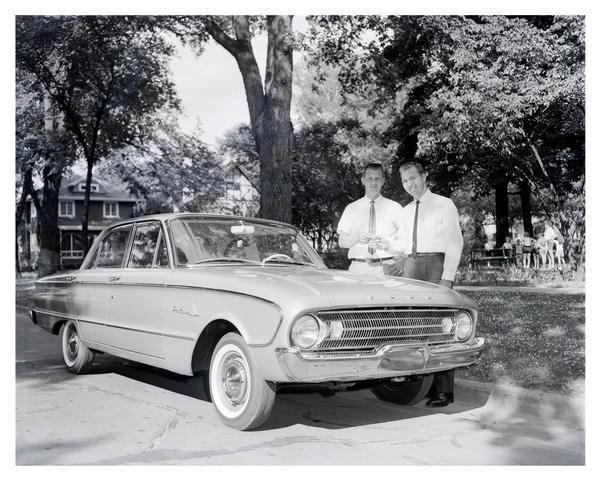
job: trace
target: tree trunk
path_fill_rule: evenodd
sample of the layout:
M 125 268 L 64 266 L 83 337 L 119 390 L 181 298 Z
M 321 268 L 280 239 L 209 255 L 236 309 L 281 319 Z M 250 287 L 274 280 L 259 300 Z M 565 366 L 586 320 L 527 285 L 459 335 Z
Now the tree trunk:
M 534 236 L 531 214 L 531 190 L 528 181 L 521 181 L 520 184 L 520 193 L 521 207 L 523 223 L 524 232 L 529 232 L 530 235 Z
M 509 215 L 508 186 L 507 182 L 499 182 L 495 187 L 495 202 L 496 224 L 496 248 L 500 248 L 504 242 L 505 237 L 509 235 Z
M 403 205 L 409 204 L 412 198 L 403 188 L 399 167 L 404 163 L 411 161 L 415 161 L 415 156 L 418 146 L 418 136 L 413 133 L 406 133 L 400 136 L 399 145 L 392 163 L 389 181 L 386 186 L 387 196 Z M 410 124 L 410 129 L 414 126 Z
M 38 218 L 40 222 L 39 235 L 39 239 L 40 251 L 38 261 L 38 276 L 46 276 L 59 270 L 60 266 L 60 231 L 58 227 L 58 216 L 59 194 L 63 171 L 64 160 L 58 159 L 54 162 L 49 162 L 48 166 L 44 168 L 43 177 L 44 175 L 43 199 L 38 210 L 39 213 Z M 63 154 L 58 152 L 57 157 Z
M 26 166 L 22 173 L 23 177 L 23 185 L 21 195 L 16 210 L 15 237 L 15 245 L 16 249 L 15 254 L 16 255 L 15 259 L 16 261 L 15 266 L 17 275 L 20 276 L 21 272 L 19 255 L 18 250 L 18 240 L 19 228 L 25 209 L 27 197 L 29 194 L 32 187 L 32 170 L 31 166 Z
M 83 206 L 82 219 L 82 227 L 81 242 L 84 258 L 87 253 L 89 249 L 88 232 L 89 211 L 91 191 L 90 190 L 92 178 L 92 173 L 94 162 L 89 160 L 88 160 L 87 164 L 86 183 Z
M 39 231 L 39 240 L 40 250 L 38 260 L 38 276 L 44 276 L 58 271 L 60 267 L 60 232 L 58 226 L 59 193 L 66 162 L 66 157 L 64 149 L 64 126 L 61 115 L 57 115 L 48 96 L 44 99 L 45 117 L 44 121 L 45 127 L 45 134 L 48 145 L 54 146 L 53 150 L 47 152 L 46 164 L 42 170 L 43 184 L 43 196 L 40 201 L 32 188 L 31 194 L 35 205 L 38 211 Z
M 235 16 L 233 20 L 236 39 L 230 38 L 215 22 L 207 21 L 207 30 L 214 40 L 234 56 L 243 78 L 252 129 L 260 162 L 260 205 L 259 216 L 290 223 L 292 219 L 291 199 L 292 195 L 291 174 L 292 128 L 290 116 L 292 85 L 293 34 L 291 24 L 292 16 L 267 16 L 268 42 L 266 72 L 264 89 L 252 47 L 248 16 Z

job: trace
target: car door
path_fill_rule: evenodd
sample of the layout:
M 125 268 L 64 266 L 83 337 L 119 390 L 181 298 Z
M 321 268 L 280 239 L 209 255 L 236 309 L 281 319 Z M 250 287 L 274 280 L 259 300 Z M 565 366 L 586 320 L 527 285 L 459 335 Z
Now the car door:
M 132 229 L 132 225 L 127 225 L 109 230 L 101 239 L 99 244 L 95 249 L 91 259 L 72 275 L 71 286 L 69 296 L 69 307 L 78 320 L 81 337 L 91 346 L 100 349 L 107 344 L 105 326 L 108 282 L 111 276 L 118 272 L 122 263 Z
M 109 280 L 106 316 L 106 330 L 107 338 L 111 345 L 123 351 L 125 356 L 146 363 L 160 365 L 165 356 L 163 340 L 167 281 L 171 271 L 165 241 L 163 228 L 159 220 L 136 223 L 129 252 L 123 268 Z

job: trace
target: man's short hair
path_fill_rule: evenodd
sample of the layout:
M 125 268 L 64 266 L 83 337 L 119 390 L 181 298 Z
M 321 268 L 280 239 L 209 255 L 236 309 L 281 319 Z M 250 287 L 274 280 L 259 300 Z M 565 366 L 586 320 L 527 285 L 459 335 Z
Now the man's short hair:
M 385 172 L 382 164 L 373 162 L 365 165 L 363 169 L 362 176 L 364 177 L 367 171 L 367 170 L 371 169 L 375 170 L 379 170 L 384 178 L 385 178 Z
M 425 173 L 425 170 L 420 162 L 410 161 L 403 164 L 399 167 L 399 170 L 400 174 L 401 174 L 407 170 L 414 167 L 418 172 L 421 175 Z

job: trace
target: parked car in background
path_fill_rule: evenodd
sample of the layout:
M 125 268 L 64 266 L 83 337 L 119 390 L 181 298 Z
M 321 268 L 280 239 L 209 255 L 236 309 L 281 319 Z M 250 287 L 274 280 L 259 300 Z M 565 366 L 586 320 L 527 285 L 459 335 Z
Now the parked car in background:
M 433 379 L 431 373 L 469 365 L 477 360 L 485 341 L 475 335 L 478 313 L 476 304 L 465 296 L 441 286 L 408 279 L 362 275 L 328 269 L 296 228 L 279 222 L 249 218 L 196 214 L 161 214 L 122 221 L 105 230 L 91 248 L 79 270 L 66 274 L 57 274 L 37 280 L 31 314 L 33 322 L 61 338 L 64 361 L 69 371 L 79 374 L 90 370 L 96 353 L 103 352 L 184 375 L 207 374 L 211 397 L 217 413 L 224 423 L 240 430 L 256 428 L 267 420 L 279 387 L 298 384 L 319 384 L 332 389 L 370 387 L 378 398 L 400 404 L 415 404 L 425 397 Z

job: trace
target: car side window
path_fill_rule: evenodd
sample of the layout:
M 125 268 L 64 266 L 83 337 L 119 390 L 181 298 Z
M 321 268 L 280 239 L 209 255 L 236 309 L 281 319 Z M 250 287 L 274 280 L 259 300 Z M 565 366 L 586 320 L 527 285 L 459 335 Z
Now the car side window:
M 160 257 L 159 253 L 161 248 L 161 228 L 159 222 L 154 222 L 137 225 L 131 251 L 131 253 L 127 267 L 130 268 L 153 268 L 153 266 L 163 266 L 165 265 L 155 264 L 155 258 Z
M 96 258 L 96 268 L 118 268 L 122 266 L 123 261 L 127 248 L 130 233 L 132 229 L 131 225 L 126 227 L 116 229 L 108 234 L 103 240 L 98 250 Z

